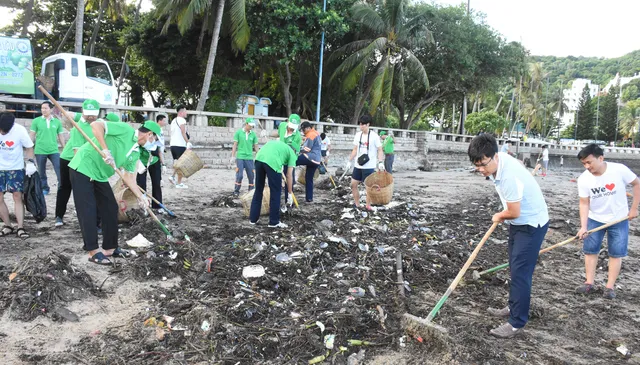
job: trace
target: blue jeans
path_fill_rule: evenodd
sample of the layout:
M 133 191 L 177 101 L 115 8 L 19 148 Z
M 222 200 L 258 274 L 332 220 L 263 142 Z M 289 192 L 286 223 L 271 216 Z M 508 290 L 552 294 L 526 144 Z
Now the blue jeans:
M 385 169 L 387 172 L 392 173 L 393 166 L 395 154 L 386 154 L 385 157 L 384 163 Z
M 257 222 L 260 216 L 261 212 L 263 193 L 265 182 L 268 178 L 270 193 L 270 201 L 269 224 L 274 226 L 280 222 L 280 200 L 282 189 L 282 180 L 281 173 L 275 171 L 268 165 L 260 161 L 255 161 L 256 182 L 255 187 L 256 189 L 252 200 L 249 219 L 253 223 Z
M 39 176 L 40 174 L 42 189 L 45 190 L 51 190 L 47 182 L 46 167 L 46 162 L 48 158 L 52 164 L 57 177 L 58 187 L 60 184 L 60 154 L 58 153 L 45 155 L 43 154 L 35 154 Z
M 292 187 L 295 187 L 296 181 L 296 175 L 295 166 L 292 171 Z M 284 199 L 285 203 L 287 202 L 288 198 L 288 191 L 286 187 L 284 190 Z M 288 168 L 286 165 L 285 165 L 283 169 L 284 171 L 285 176 L 286 176 L 286 172 Z
M 239 193 L 242 185 L 243 175 L 244 171 L 246 171 L 247 177 L 249 181 L 249 191 L 253 190 L 254 186 L 254 161 L 250 159 L 248 160 L 236 159 L 236 174 L 235 187 L 234 192 Z
M 532 278 L 537 261 L 540 249 L 548 228 L 548 222 L 543 226 L 535 227 L 528 225 L 509 225 L 508 249 L 511 279 L 509 298 L 510 317 L 508 322 L 515 328 L 520 328 L 524 327 L 528 320 L 531 294 Z
M 599 255 L 600 249 L 606 231 L 607 236 L 608 252 L 609 257 L 616 258 L 626 257 L 627 253 L 629 232 L 629 221 L 625 219 L 625 221 L 618 223 L 603 230 L 598 231 L 591 234 L 584 239 L 583 244 L 583 252 L 588 255 Z M 605 224 L 588 218 L 588 223 L 587 228 L 590 230 L 597 228 Z
M 306 166 L 305 181 L 305 197 L 307 202 L 311 202 L 313 199 L 313 186 L 314 188 L 313 179 L 314 175 L 319 165 L 310 161 L 307 157 L 303 155 L 299 155 L 296 163 L 296 167 L 302 165 Z

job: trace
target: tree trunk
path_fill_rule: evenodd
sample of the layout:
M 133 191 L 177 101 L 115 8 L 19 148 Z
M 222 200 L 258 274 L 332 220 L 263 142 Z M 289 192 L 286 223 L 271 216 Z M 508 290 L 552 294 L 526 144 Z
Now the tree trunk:
M 258 81 L 254 94 L 255 95 L 258 97 L 262 96 L 261 95 L 261 91 L 264 80 L 264 65 L 262 62 L 260 63 Z
M 468 100 L 466 95 L 465 93 L 463 100 L 463 104 L 462 109 L 461 118 L 458 130 L 458 134 L 465 134 L 464 125 L 465 120 L 467 115 L 467 104 Z
M 89 44 L 87 48 L 87 54 L 92 57 L 94 56 L 95 46 L 97 39 L 99 31 L 104 14 L 105 9 L 108 4 L 108 0 L 102 0 L 100 4 L 99 12 L 98 13 L 98 17 L 94 26 L 91 38 Z
M 36 0 L 29 0 L 29 1 L 24 12 L 24 16 L 23 25 L 20 37 L 26 37 L 27 35 L 28 27 L 30 24 L 32 19 L 34 2 Z
M 456 119 L 455 114 L 456 116 L 456 110 L 455 103 L 453 103 L 452 106 L 452 112 L 451 129 L 451 133 L 455 133 L 456 129 L 457 131 Z
M 283 75 L 283 69 L 282 65 L 278 61 L 277 69 L 279 74 L 279 78 L 280 84 L 283 90 L 284 102 L 286 110 L 287 116 L 292 115 L 292 108 L 291 110 L 292 102 L 292 95 L 290 91 L 291 83 L 291 73 L 288 60 L 284 65 L 285 72 Z
M 299 62 L 298 67 L 298 84 L 295 107 L 296 113 L 300 114 L 300 113 L 302 109 L 302 90 L 304 85 L 303 70 L 304 65 L 304 61 L 302 58 Z
M 219 0 L 213 34 L 204 80 L 200 97 L 196 110 L 199 111 L 203 111 L 207 100 L 210 85 L 213 74 L 214 63 L 216 58 L 218 42 L 220 34 L 222 18 L 225 4 L 225 0 Z
M 61 52 L 63 46 L 66 42 L 68 39 L 70 35 L 72 30 L 76 27 L 76 19 L 74 19 L 72 25 L 71 23 L 63 38 L 56 50 L 56 54 Z
M 444 130 L 443 125 L 444 125 L 445 107 L 446 106 L 443 106 L 440 118 L 440 125 L 439 132 L 443 132 Z
M 201 29 L 196 50 L 196 55 L 198 58 L 201 57 L 204 37 L 207 31 L 209 22 L 210 20 L 211 13 L 209 11 L 205 16 Z
M 76 54 L 82 55 L 83 33 L 84 11 L 84 0 L 77 0 L 77 6 L 76 25 L 74 51 L 75 55 Z
M 361 76 L 359 84 L 358 91 L 356 95 L 356 99 L 354 113 L 351 120 L 351 124 L 357 125 L 360 116 L 366 100 L 366 95 L 369 95 L 363 91 L 366 75 L 364 72 Z
M 505 95 L 501 95 L 498 102 L 495 107 L 494 110 L 495 113 L 496 111 L 496 114 L 500 106 L 504 96 Z
M 124 81 L 126 65 L 126 61 L 128 54 L 129 47 L 128 46 L 125 50 L 125 55 L 124 55 L 119 77 L 117 81 L 117 92 L 116 103 L 117 105 L 119 99 L 121 87 Z

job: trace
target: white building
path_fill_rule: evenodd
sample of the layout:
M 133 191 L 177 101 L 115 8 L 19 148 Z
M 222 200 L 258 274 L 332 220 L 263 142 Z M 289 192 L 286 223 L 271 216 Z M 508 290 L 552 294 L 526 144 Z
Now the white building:
M 633 80 L 638 79 L 640 78 L 640 73 L 636 73 L 634 76 L 628 77 L 621 77 L 618 72 L 616 75 L 603 89 L 604 92 L 607 93 L 611 87 L 617 86 L 619 81 L 621 87 L 629 83 Z
M 563 90 L 564 99 L 567 109 L 560 121 L 560 125 L 561 131 L 573 123 L 575 119 L 575 114 L 578 108 L 583 91 L 586 85 L 588 85 L 591 98 L 593 98 L 599 93 L 599 86 L 591 82 L 591 80 L 579 78 L 574 80 L 573 81 L 570 89 Z

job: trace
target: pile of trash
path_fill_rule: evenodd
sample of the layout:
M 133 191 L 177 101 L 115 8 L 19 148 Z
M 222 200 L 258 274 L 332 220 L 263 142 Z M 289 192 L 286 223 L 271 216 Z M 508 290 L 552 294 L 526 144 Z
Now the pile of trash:
M 87 273 L 71 264 L 71 260 L 68 256 L 51 252 L 48 256 L 32 258 L 23 258 L 12 268 L 0 267 L 0 307 L 3 311 L 9 308 L 11 317 L 19 320 L 30 321 L 41 315 L 50 316 L 54 321 L 63 318 L 69 320 L 77 320 L 77 316 L 64 308 L 65 303 L 84 298 L 89 295 L 103 296 Z

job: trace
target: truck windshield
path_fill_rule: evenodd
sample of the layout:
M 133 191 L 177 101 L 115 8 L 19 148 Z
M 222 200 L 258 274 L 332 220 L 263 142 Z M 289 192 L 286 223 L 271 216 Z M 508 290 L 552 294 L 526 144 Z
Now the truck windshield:
M 99 62 L 86 60 L 86 76 L 90 79 L 108 85 L 112 85 L 112 80 L 110 72 L 107 64 Z

